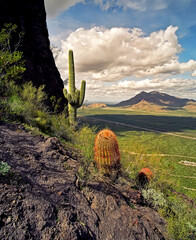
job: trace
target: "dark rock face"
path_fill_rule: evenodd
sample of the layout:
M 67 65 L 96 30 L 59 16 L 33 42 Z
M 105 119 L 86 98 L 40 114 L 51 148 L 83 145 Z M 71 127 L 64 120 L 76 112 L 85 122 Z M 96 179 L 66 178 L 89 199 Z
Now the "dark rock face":
M 2 0 L 0 2 L 0 29 L 4 26 L 5 23 L 12 23 L 18 25 L 18 31 L 24 32 L 24 37 L 19 50 L 23 51 L 24 57 L 26 61 L 26 71 L 23 78 L 23 81 L 32 81 L 36 87 L 45 84 L 45 90 L 49 97 L 54 96 L 58 99 L 61 98 L 61 110 L 63 109 L 65 104 L 67 104 L 66 100 L 63 95 L 63 82 L 57 69 L 54 61 L 52 53 L 49 46 L 48 32 L 46 22 L 46 15 L 44 3 L 44 0 Z
M 14 173 L 13 175 L 4 176 L 0 175 L 0 239 L 25 240 L 112 240 L 162 240 L 166 239 L 166 223 L 155 210 L 145 206 L 143 199 L 139 191 L 132 189 L 129 184 L 123 184 L 119 182 L 115 184 L 108 180 L 101 181 L 89 181 L 86 186 L 81 187 L 82 182 L 77 177 L 77 172 L 80 166 L 80 162 L 76 161 L 81 157 L 74 149 L 64 149 L 60 142 L 57 138 L 48 138 L 40 136 L 34 136 L 24 131 L 24 127 L 17 124 L 10 124 L 0 123 L 0 160 L 8 163 Z

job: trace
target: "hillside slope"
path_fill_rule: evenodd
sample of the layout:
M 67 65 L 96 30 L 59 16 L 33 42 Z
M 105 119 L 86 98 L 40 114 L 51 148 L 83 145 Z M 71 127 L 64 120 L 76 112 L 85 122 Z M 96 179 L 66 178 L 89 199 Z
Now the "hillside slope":
M 144 101 L 161 106 L 174 107 L 183 107 L 190 101 L 196 102 L 196 101 L 188 99 L 178 98 L 167 94 L 154 91 L 148 93 L 144 91 L 143 91 L 132 98 L 125 101 L 123 101 L 115 105 L 117 107 L 119 107 L 133 105 L 137 104 L 143 100 Z
M 148 102 L 144 100 L 141 100 L 140 102 L 129 107 L 128 109 L 138 111 L 138 110 L 141 111 L 161 112 L 166 111 L 163 106 L 158 105 Z
M 89 108 L 105 108 L 108 106 L 104 103 L 94 103 L 87 106 Z
M 0 238 L 5 240 L 9 239 L 32 240 L 57 240 L 108 239 L 114 240 L 159 239 L 165 239 L 166 225 L 165 221 L 159 216 L 157 212 L 145 206 L 143 200 L 139 191 L 132 189 L 128 185 L 117 183 L 115 185 L 109 181 L 89 181 L 84 189 L 80 189 L 77 183 L 77 172 L 80 165 L 78 160 L 82 157 L 75 150 L 65 149 L 57 138 L 53 138 L 40 136 L 34 136 L 24 130 L 23 126 L 16 124 L 0 123 L 0 160 L 8 163 L 11 167 L 12 173 L 7 176 L 0 176 Z

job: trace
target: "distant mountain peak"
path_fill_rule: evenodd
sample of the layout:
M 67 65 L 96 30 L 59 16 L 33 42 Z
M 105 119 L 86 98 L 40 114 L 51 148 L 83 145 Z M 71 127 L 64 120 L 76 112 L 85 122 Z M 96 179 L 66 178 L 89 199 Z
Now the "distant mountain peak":
M 141 92 L 132 98 L 129 99 L 121 102 L 114 106 L 129 106 L 137 104 L 142 101 L 143 101 L 161 106 L 174 107 L 183 107 L 190 101 L 196 102 L 196 101 L 189 99 L 182 98 L 178 98 L 174 96 L 168 95 L 168 94 L 156 91 L 152 91 L 148 93 L 144 91 Z
M 149 92 L 149 94 L 162 94 L 160 92 L 156 91 L 153 91 Z

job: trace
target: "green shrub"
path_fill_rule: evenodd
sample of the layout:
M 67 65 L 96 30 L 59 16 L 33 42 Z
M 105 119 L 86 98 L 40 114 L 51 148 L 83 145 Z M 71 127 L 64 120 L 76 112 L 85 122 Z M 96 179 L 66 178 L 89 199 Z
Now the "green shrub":
M 190 239 L 192 240 L 196 238 L 196 226 L 195 222 L 196 210 L 194 206 L 191 207 L 188 203 L 186 203 L 181 199 L 177 196 L 176 196 L 171 195 L 166 198 L 167 202 L 167 203 L 164 208 L 158 210 L 165 219 L 166 219 L 167 223 L 168 231 L 168 239 L 175 240 L 186 240 Z
M 139 173 L 142 168 L 150 168 L 154 176 L 155 177 L 153 181 L 159 182 L 163 178 L 165 178 L 166 174 L 166 169 L 163 169 L 162 167 L 160 158 L 155 154 L 155 155 L 148 156 L 147 152 L 149 151 L 145 148 L 145 147 L 136 143 L 135 144 L 132 148 L 134 153 L 135 151 L 136 153 L 137 154 L 132 154 L 126 149 L 120 148 L 121 156 L 121 160 L 123 172 L 127 174 L 128 175 L 130 179 L 135 180 L 137 179 Z
M 31 125 L 36 127 L 36 126 L 41 128 L 42 130 L 46 130 L 49 126 L 50 123 L 49 118 L 49 114 L 47 110 L 47 108 L 44 104 L 44 100 L 45 101 L 47 96 L 43 90 L 44 86 L 40 86 L 38 89 L 30 82 L 24 83 L 21 87 L 17 86 L 12 82 L 10 85 L 10 95 L 8 99 L 9 113 L 11 115 L 17 116 L 15 117 L 21 119 L 22 119 L 27 123 Z
M 11 167 L 5 162 L 1 161 L 0 168 L 0 174 L 4 175 L 3 176 L 7 174 L 9 171 Z
M 164 195 L 161 191 L 150 188 L 151 189 L 143 189 L 142 191 L 142 195 L 148 204 L 148 205 L 156 207 L 164 207 L 166 203 L 166 201 Z
M 96 175 L 97 174 L 96 169 L 95 170 L 93 165 L 94 151 L 94 144 L 96 133 L 95 135 L 96 129 L 95 127 L 90 128 L 89 126 L 83 126 L 76 132 L 75 139 L 75 146 L 79 148 L 84 157 L 82 160 L 82 165 L 79 170 L 79 177 L 83 179 L 88 179 L 90 176 L 93 177 L 92 175 Z
M 78 131 L 76 137 L 76 146 L 78 146 L 81 150 L 83 154 L 84 155 L 87 162 L 91 162 L 93 160 L 94 156 L 94 145 L 96 133 L 96 127 L 89 128 L 91 127 L 87 126 L 82 126 Z
M 12 36 L 14 33 L 16 37 L 16 34 L 17 26 L 12 24 L 6 24 L 3 26 L 5 27 L 0 30 L 0 114 L 3 118 L 4 117 L 9 109 L 9 107 L 7 103 L 7 97 L 10 96 L 10 81 L 16 81 L 21 78 L 22 74 L 25 70 L 23 56 L 22 52 L 18 52 L 18 47 L 22 37 L 22 33 L 19 33 L 17 43 L 13 43 Z M 12 45 L 11 43 L 12 40 Z
M 22 37 L 22 33 L 18 33 L 18 41 L 17 43 L 13 43 L 13 41 L 11 45 L 12 35 L 16 33 L 17 29 L 17 26 L 12 24 L 5 24 L 3 29 L 0 30 L 0 97 L 6 97 L 9 91 L 9 81 L 19 79 L 24 71 L 25 71 L 24 65 L 23 56 L 22 52 L 18 51 L 18 47 Z
M 62 138 L 71 142 L 74 142 L 75 136 L 74 128 L 73 130 L 72 127 L 69 126 L 69 123 L 68 118 L 67 118 L 65 113 L 60 113 L 62 114 L 51 115 L 50 117 L 51 123 L 50 130 L 52 134 L 53 135 L 57 137 Z
M 67 118 L 65 113 L 58 114 L 50 113 L 48 107 L 44 104 L 47 97 L 46 93 L 44 91 L 44 85 L 37 88 L 30 82 L 25 83 L 21 86 L 17 86 L 14 82 L 10 82 L 10 95 L 6 100 L 7 112 L 7 117 L 12 120 L 18 120 L 23 122 L 27 124 L 32 127 L 39 128 L 41 131 L 50 135 L 65 139 L 65 140 L 74 141 L 74 133 L 73 129 L 69 126 Z

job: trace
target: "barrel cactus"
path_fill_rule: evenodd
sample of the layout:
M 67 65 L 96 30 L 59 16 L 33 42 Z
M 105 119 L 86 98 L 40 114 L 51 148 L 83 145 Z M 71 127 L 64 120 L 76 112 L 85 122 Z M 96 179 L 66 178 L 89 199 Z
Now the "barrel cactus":
M 81 106 L 83 103 L 85 95 L 86 81 L 83 80 L 81 83 L 81 89 L 79 90 L 76 89 L 75 84 L 75 75 L 74 60 L 73 51 L 71 50 L 69 50 L 69 94 L 66 88 L 63 91 L 65 98 L 67 98 L 68 102 L 68 106 L 69 120 L 70 124 L 74 125 L 76 123 L 77 115 L 77 108 L 81 107 Z
M 95 139 L 95 145 L 94 150 L 95 154 L 94 159 L 97 164 L 98 168 L 100 169 L 100 168 L 109 170 L 116 169 L 116 170 L 119 169 L 120 165 L 120 155 L 118 143 L 116 136 L 111 130 L 107 129 L 102 129 L 97 135 Z
M 142 185 L 148 183 L 154 176 L 152 172 L 149 168 L 142 168 L 139 173 L 138 176 L 139 181 Z

